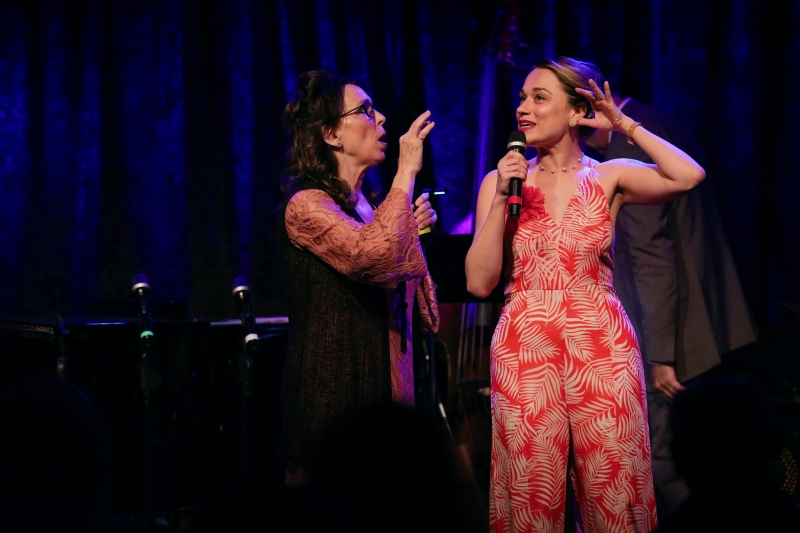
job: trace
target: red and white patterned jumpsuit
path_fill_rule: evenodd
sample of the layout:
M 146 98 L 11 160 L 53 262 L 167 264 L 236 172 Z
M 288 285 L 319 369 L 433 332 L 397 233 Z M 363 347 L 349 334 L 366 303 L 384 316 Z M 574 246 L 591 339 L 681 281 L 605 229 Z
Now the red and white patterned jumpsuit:
M 492 532 L 559 532 L 564 530 L 565 488 L 570 446 L 574 462 L 572 474 L 584 532 L 649 532 L 656 527 L 656 509 L 653 491 L 642 364 L 635 333 L 612 286 L 613 227 L 607 199 L 592 165 L 569 201 L 560 226 L 545 212 L 540 189 L 524 186 L 523 212 L 518 220 L 507 219 L 505 240 L 507 273 L 506 302 L 492 340 L 491 361 L 492 443 L 490 516 Z

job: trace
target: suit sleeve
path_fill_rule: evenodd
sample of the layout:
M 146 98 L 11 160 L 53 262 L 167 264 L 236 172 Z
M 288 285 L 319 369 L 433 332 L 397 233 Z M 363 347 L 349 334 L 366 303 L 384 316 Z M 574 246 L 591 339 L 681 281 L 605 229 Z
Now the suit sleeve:
M 289 239 L 295 247 L 308 250 L 340 273 L 356 281 L 386 288 L 395 288 L 400 282 L 427 275 L 427 267 L 420 244 L 414 216 L 406 193 L 399 189 L 391 189 L 383 203 L 374 212 L 374 222 L 363 224 L 348 216 L 328 194 L 318 190 L 303 190 L 294 195 L 287 204 L 285 219 L 286 228 Z
M 679 310 L 678 252 L 670 218 L 675 214 L 673 203 L 653 206 L 633 205 L 625 206 L 619 213 L 616 225 L 617 253 L 625 256 L 614 276 L 628 277 L 620 284 L 627 288 L 621 291 L 620 297 L 636 328 L 643 360 L 651 364 L 674 364 L 676 359 L 676 344 Z M 632 106 L 634 119 L 641 121 L 648 130 L 673 143 L 684 137 L 679 126 L 663 115 L 641 111 Z M 613 133 L 607 156 L 611 158 L 624 157 L 635 159 L 648 163 L 653 163 L 640 147 L 628 144 L 623 134 Z
M 620 296 L 637 329 L 637 333 L 643 359 L 648 363 L 674 364 L 679 296 L 675 243 L 670 234 L 669 216 L 672 210 L 670 204 L 654 206 L 628 205 L 619 213 L 617 224 L 618 254 L 626 254 L 626 268 L 618 269 L 614 276 L 626 276 L 621 284 L 627 286 L 629 290 L 620 290 Z

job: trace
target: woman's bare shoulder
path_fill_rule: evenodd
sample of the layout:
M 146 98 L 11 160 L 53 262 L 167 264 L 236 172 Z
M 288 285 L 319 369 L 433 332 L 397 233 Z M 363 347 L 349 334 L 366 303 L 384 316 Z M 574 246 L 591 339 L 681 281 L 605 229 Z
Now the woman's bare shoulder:
M 596 171 L 601 175 L 623 171 L 624 169 L 636 167 L 649 166 L 653 166 L 634 159 L 626 158 L 617 158 L 601 162 L 593 161 Z
M 498 178 L 498 172 L 496 168 L 486 174 L 483 178 L 481 182 L 481 187 L 495 186 Z

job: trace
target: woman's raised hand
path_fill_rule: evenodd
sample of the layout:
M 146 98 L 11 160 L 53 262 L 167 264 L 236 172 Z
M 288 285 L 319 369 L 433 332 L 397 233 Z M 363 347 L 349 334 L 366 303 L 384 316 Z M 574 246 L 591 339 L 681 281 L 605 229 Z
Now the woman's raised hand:
M 589 80 L 590 89 L 576 88 L 576 91 L 587 99 L 590 103 L 595 115 L 593 119 L 582 118 L 577 121 L 578 126 L 589 126 L 597 129 L 624 132 L 624 122 L 627 117 L 621 112 L 614 102 L 608 81 L 605 82 L 603 90 L 601 90 L 594 80 Z
M 424 111 L 412 124 L 407 133 L 401 136 L 399 140 L 399 149 L 398 174 L 407 171 L 415 175 L 422 169 L 423 142 L 435 125 L 435 123 L 429 120 L 431 113 L 430 111 Z
M 527 172 L 529 167 L 529 163 L 523 155 L 511 149 L 498 163 L 497 169 L 498 173 L 496 188 L 496 194 L 503 196 L 508 196 L 509 182 L 511 178 L 519 178 L 525 181 L 527 177 Z

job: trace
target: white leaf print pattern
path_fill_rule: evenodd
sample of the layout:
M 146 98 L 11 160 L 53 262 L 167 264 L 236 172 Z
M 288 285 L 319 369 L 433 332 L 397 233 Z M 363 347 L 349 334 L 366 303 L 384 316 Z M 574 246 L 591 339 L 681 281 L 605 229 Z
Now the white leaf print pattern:
M 492 340 L 491 362 L 493 435 L 490 514 L 491 532 L 563 532 L 566 477 L 570 439 L 575 453 L 576 486 L 585 532 L 644 532 L 656 528 L 642 367 L 635 334 L 613 290 L 611 277 L 613 232 L 607 201 L 594 169 L 590 168 L 568 205 L 559 227 L 548 215 L 518 225 L 514 233 L 506 232 L 513 255 L 512 279 L 506 280 L 506 304 Z

